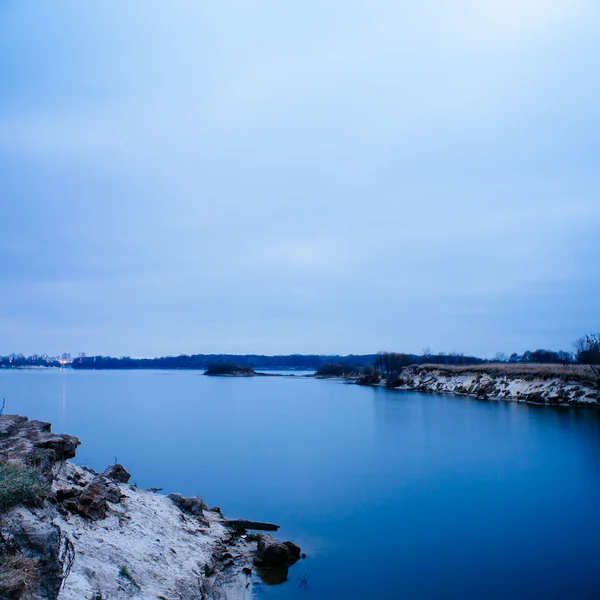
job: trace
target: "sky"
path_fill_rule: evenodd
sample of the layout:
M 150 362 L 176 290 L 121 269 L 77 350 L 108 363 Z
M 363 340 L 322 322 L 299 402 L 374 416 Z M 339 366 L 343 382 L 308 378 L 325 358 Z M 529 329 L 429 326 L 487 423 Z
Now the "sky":
M 419 353 L 423 349 L 490 356 L 539 348 L 572 350 L 575 338 L 600 328 L 600 4 L 595 0 L 303 0 L 222 0 L 218 2 L 123 0 L 0 0 L 0 353 L 78 353 L 148 356 L 188 353 L 365 353 L 383 350 Z

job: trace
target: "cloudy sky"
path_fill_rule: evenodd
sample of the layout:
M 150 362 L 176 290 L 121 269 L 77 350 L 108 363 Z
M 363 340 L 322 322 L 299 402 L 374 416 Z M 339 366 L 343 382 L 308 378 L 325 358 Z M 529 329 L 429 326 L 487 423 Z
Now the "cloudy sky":
M 598 0 L 306 0 L 298 3 L 273 0 L 201 2 L 0 0 L 0 354 L 66 351 L 138 356 L 199 352 L 307 353 L 397 351 L 461 351 L 483 355 L 539 348 L 571 349 L 574 338 L 600 328 L 600 8 Z

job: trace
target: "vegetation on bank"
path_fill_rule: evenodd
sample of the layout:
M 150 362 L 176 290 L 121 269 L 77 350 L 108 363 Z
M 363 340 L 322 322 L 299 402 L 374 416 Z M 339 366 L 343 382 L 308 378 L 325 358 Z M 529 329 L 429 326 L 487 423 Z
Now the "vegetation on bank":
M 361 375 L 361 369 L 354 366 L 341 363 L 326 363 L 318 368 L 315 373 L 316 376 L 323 377 L 351 377 Z
M 256 371 L 252 367 L 245 365 L 238 365 L 234 363 L 218 363 L 208 367 L 204 374 L 211 376 L 233 375 L 238 376 L 249 376 L 256 375 Z
M 421 371 L 431 371 L 435 370 L 449 373 L 450 374 L 459 374 L 463 372 L 478 372 L 502 376 L 536 377 L 541 379 L 558 378 L 565 380 L 586 380 L 593 383 L 597 381 L 597 377 L 593 371 L 589 366 L 580 364 L 571 364 L 567 365 L 555 364 L 524 363 L 520 364 L 504 363 L 486 363 L 486 364 L 470 366 L 454 366 L 430 364 L 421 366 Z
M 443 353 L 433 353 L 427 348 L 420 354 L 388 352 L 359 355 L 303 355 L 299 354 L 267 356 L 263 355 L 201 354 L 146 358 L 98 356 L 91 357 L 80 356 L 69 362 L 64 360 L 65 354 L 61 362 L 47 357 L 15 355 L 0 357 L 0 367 L 57 366 L 70 366 L 75 369 L 180 369 L 205 370 L 217 365 L 244 365 L 253 369 L 292 369 L 315 370 L 318 375 L 335 377 L 339 376 L 372 375 L 364 369 L 373 368 L 376 376 L 387 377 L 399 372 L 405 366 L 432 364 L 452 366 L 469 366 L 500 363 L 516 365 L 539 364 L 554 364 L 568 366 L 579 364 L 586 365 L 596 376 L 600 376 L 600 333 L 591 333 L 575 341 L 575 353 L 542 349 L 509 354 L 498 353 L 491 361 L 457 352 Z
M 576 354 L 576 359 L 578 363 L 589 366 L 593 373 L 598 377 L 600 377 L 600 333 L 593 334 L 587 334 L 580 338 L 575 342 Z
M 562 351 L 557 352 L 540 349 L 533 351 L 527 351 L 520 355 L 515 353 L 509 356 L 498 353 L 493 361 L 487 361 L 454 353 L 435 355 L 425 350 L 419 360 L 415 360 L 413 355 L 389 352 L 379 352 L 374 361 L 372 372 L 361 375 L 358 382 L 365 385 L 377 383 L 383 379 L 387 387 L 396 387 L 402 384 L 400 374 L 403 368 L 410 366 L 421 366 L 426 369 L 438 369 L 456 372 L 465 371 L 479 371 L 504 375 L 514 375 L 528 377 L 537 376 L 542 378 L 560 376 L 563 380 L 574 379 L 584 380 L 600 386 L 600 334 L 587 334 L 575 341 L 575 354 Z
M 123 357 L 118 358 L 98 356 L 92 357 L 79 357 L 74 359 L 70 365 L 75 369 L 186 369 L 205 370 L 216 364 L 231 363 L 238 365 L 246 365 L 255 369 L 291 369 L 314 370 L 327 363 L 341 363 L 358 367 L 372 364 L 376 354 L 342 356 L 338 355 L 303 355 L 297 354 L 268 356 L 262 355 L 196 354 L 142 359 Z
M 14 463 L 4 462 L 0 464 L 0 515 L 6 512 L 14 506 L 21 505 L 37 505 L 45 499 L 47 492 L 46 486 L 43 481 L 38 472 L 33 468 Z

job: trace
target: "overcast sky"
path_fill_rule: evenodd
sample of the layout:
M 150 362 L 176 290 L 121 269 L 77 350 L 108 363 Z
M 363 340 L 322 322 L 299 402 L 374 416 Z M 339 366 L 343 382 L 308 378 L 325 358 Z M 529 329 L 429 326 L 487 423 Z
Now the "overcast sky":
M 574 338 L 600 327 L 600 5 L 597 0 L 345 0 L 176 2 L 0 0 L 0 354 L 56 352 L 144 356 L 199 352 L 302 353 L 362 353 L 380 351 L 461 351 L 485 356 L 540 347 L 571 350 Z

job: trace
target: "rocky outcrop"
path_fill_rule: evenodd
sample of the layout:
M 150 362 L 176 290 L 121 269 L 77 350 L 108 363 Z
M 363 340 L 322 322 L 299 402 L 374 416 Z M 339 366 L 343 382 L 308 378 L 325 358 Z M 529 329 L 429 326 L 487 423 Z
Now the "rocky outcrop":
M 0 420 L 0 459 L 18 461 L 29 464 L 35 464 L 45 471 L 57 462 L 72 458 L 76 455 L 77 448 L 80 444 L 79 439 L 73 436 L 62 434 L 55 434 L 51 432 L 51 424 L 42 421 L 30 420 L 26 417 L 15 415 L 4 415 Z
M 472 396 L 481 399 L 492 399 L 550 405 L 575 406 L 600 406 L 600 388 L 593 380 L 573 377 L 567 373 L 560 375 L 543 372 L 512 372 L 507 369 L 477 369 L 428 366 L 408 366 L 394 376 L 394 380 L 387 382 L 387 387 L 398 389 L 435 393 L 448 393 Z
M 108 509 L 108 503 L 119 503 L 123 495 L 119 487 L 115 481 L 108 478 L 103 475 L 96 475 L 91 482 L 87 484 L 80 494 L 75 507 L 78 513 L 92 520 L 105 519 Z
M 44 498 L 38 503 L 5 505 L 5 512 L 0 515 L 0 598 L 14 600 L 62 600 L 178 598 L 183 599 L 240 598 L 247 585 L 259 542 L 265 565 L 270 564 L 271 556 L 283 556 L 287 565 L 295 553 L 291 546 L 279 551 L 269 549 L 273 543 L 261 542 L 223 524 L 224 520 L 219 508 L 209 509 L 200 496 L 185 497 L 175 493 L 168 497 L 128 485 L 130 474 L 120 465 L 112 465 L 100 474 L 88 468 L 69 463 L 65 459 L 73 456 L 79 440 L 71 436 L 53 434 L 49 424 L 18 416 L 0 416 L 0 464 L 12 463 L 9 472 L 36 472 L 43 482 Z

